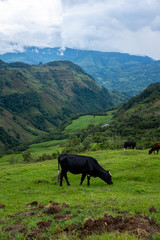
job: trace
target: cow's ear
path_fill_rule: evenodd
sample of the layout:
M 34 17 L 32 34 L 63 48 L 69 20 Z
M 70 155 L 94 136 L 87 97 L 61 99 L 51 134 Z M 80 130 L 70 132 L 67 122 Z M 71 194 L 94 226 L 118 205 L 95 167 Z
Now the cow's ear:
M 110 172 L 111 171 L 108 171 L 110 175 L 111 176 L 112 176 Z

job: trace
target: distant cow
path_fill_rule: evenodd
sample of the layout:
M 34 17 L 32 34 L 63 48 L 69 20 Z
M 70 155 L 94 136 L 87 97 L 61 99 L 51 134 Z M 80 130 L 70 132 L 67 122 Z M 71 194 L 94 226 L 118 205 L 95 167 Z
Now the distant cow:
M 159 143 L 155 143 L 149 151 L 149 154 L 152 154 L 153 151 L 155 155 L 155 151 L 157 151 L 157 155 L 158 154 L 160 147 L 160 143 L 158 142 Z
M 132 141 L 127 141 L 129 142 L 125 142 L 124 145 L 124 150 L 128 148 L 128 147 L 132 147 L 130 148 L 134 149 L 136 148 L 136 142 Z
M 86 156 L 76 155 L 72 155 L 66 154 L 64 155 L 60 155 L 58 159 L 58 171 L 60 170 L 59 165 L 60 164 L 61 165 L 60 182 L 60 186 L 62 186 L 62 181 L 64 176 L 68 185 L 70 185 L 68 181 L 67 174 L 68 171 L 74 174 L 82 174 L 80 185 L 82 185 L 83 182 L 87 174 L 88 184 L 89 186 L 90 184 L 90 178 L 91 176 L 96 177 L 98 177 L 105 181 L 105 182 L 109 184 L 113 184 L 110 172 L 103 169 L 94 158 Z

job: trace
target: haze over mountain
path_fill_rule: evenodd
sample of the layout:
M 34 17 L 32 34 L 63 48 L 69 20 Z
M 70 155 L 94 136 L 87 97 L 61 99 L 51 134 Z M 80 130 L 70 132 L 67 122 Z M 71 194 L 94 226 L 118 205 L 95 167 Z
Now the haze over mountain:
M 72 116 L 71 115 L 79 113 L 86 113 L 92 111 L 109 108 L 115 105 L 115 98 L 109 94 L 108 90 L 98 85 L 93 78 L 86 73 L 78 66 L 68 61 L 52 62 L 42 65 L 35 66 L 22 63 L 10 63 L 10 64 L 0 61 L 0 119 L 1 117 L 0 126 L 0 149 L 4 150 L 12 147 L 20 143 L 26 143 L 45 133 L 45 134 L 51 132 L 65 120 Z
M 160 25 L 159 21 L 160 17 L 160 7 L 159 0 L 113 0 L 115 1 L 107 0 L 46 0 L 48 1 L 40 0 L 0 0 L 0 21 L 1 25 L 0 30 L 0 53 L 12 52 L 18 50 L 22 50 L 25 46 L 48 47 L 67 47 L 77 49 L 81 49 L 108 52 L 123 52 L 137 55 L 148 56 L 156 59 L 160 59 L 160 50 L 159 46 L 160 32 Z
M 55 60 L 68 60 L 74 62 L 80 66 L 89 74 L 95 79 L 98 84 L 105 87 L 109 90 L 115 89 L 121 92 L 124 92 L 129 95 L 133 96 L 143 91 L 149 85 L 160 81 L 160 61 L 156 61 L 146 56 L 145 57 L 113 52 L 101 52 L 97 51 L 81 50 L 66 48 L 45 48 L 27 47 L 24 52 L 7 53 L 2 55 L 0 55 L 0 59 L 9 62 L 23 62 L 31 64 L 39 64 L 40 62 L 45 63 Z

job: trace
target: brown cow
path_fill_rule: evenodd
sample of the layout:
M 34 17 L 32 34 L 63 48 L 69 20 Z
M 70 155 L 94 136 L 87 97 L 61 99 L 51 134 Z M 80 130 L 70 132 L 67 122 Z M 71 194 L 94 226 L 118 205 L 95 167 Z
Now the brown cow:
M 152 154 L 153 151 L 155 155 L 155 151 L 157 151 L 157 155 L 160 149 L 160 142 L 157 143 L 155 143 L 149 151 L 149 154 Z

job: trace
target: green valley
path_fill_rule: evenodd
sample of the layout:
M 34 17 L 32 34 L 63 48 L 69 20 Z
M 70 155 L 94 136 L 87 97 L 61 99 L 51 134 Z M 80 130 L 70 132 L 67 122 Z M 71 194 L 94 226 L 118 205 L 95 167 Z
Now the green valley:
M 1 117 L 0 122 L 0 146 L 1 152 L 12 149 L 21 144 L 21 149 L 25 148 L 25 145 L 49 134 L 49 139 L 55 139 L 55 132 L 60 125 L 63 128 L 70 122 L 72 118 L 78 114 L 84 114 L 98 110 L 109 108 L 119 103 L 114 96 L 109 95 L 108 90 L 98 85 L 91 76 L 87 74 L 78 66 L 68 61 L 56 62 L 51 62 L 47 64 L 37 66 L 20 63 L 12 63 L 8 64 L 1 61 L 0 64 L 0 113 Z
M 66 144 L 66 151 L 75 151 L 83 149 L 82 144 L 86 144 L 87 149 L 95 150 L 100 149 L 117 149 L 122 148 L 125 141 L 137 141 L 137 149 L 145 149 L 150 147 L 156 142 L 160 142 L 160 120 L 159 116 L 160 110 L 160 83 L 156 83 L 151 85 L 140 94 L 132 98 L 126 103 L 122 104 L 117 110 L 113 112 L 113 116 L 111 118 L 107 126 L 102 127 L 102 125 L 96 126 L 90 125 L 84 130 L 80 130 L 74 135 L 73 139 Z
M 156 240 L 160 240 L 160 189 L 159 185 L 160 179 L 159 170 L 160 166 L 159 155 L 148 155 L 149 148 L 159 137 L 159 128 L 158 121 L 160 88 L 160 84 L 158 83 L 148 87 L 144 92 L 128 101 L 117 109 L 108 111 L 104 110 L 85 115 L 80 115 L 61 129 L 61 139 L 47 141 L 31 144 L 26 151 L 16 154 L 6 155 L 0 158 L 0 213 L 1 217 L 0 222 L 0 235 L 4 240 L 13 239 L 19 240 L 30 239 L 39 239 L 43 240 L 50 239 L 60 240 L 65 239 L 82 239 L 87 240 L 91 239 L 130 240 L 147 240 L 151 239 Z M 72 186 L 68 187 L 64 180 L 63 187 L 60 187 L 57 181 L 58 157 L 62 153 L 69 153 L 80 154 L 94 157 L 104 169 L 109 170 L 112 175 L 113 185 L 108 185 L 99 178 L 91 177 L 91 185 L 87 186 L 86 179 L 81 187 L 79 185 L 81 176 L 68 173 L 68 178 Z M 123 150 L 123 145 L 124 141 L 130 139 L 135 140 L 137 144 L 137 150 Z M 142 121 L 139 121 L 135 115 L 140 117 Z

